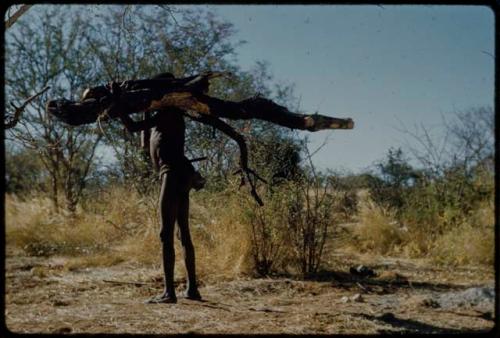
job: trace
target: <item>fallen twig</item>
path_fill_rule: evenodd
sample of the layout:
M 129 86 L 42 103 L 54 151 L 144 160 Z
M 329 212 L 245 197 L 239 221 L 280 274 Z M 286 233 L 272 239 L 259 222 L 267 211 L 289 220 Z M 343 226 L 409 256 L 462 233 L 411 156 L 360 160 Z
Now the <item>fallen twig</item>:
M 149 285 L 156 284 L 153 282 L 133 282 L 127 281 L 109 280 L 105 280 L 104 278 L 103 282 L 117 284 L 121 284 L 138 285 Z

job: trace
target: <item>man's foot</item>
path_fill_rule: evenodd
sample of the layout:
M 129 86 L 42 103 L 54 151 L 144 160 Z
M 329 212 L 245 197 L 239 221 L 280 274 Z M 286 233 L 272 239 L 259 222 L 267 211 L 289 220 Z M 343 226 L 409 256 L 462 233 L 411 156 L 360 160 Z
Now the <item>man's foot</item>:
M 184 296 L 186 299 L 195 300 L 201 301 L 202 299 L 202 298 L 198 290 L 197 289 L 192 291 L 190 290 L 189 290 L 185 292 Z
M 146 301 L 146 304 L 150 304 L 167 303 L 177 303 L 177 299 L 175 295 L 174 296 L 167 294 L 164 294 L 157 296 L 150 299 Z

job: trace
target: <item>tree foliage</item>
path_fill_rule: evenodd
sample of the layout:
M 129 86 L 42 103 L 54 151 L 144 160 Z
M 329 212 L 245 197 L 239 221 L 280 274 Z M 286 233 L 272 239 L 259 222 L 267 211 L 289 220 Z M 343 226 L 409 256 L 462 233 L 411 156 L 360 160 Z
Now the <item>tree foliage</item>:
M 90 54 L 90 47 L 80 34 L 86 24 L 78 15 L 70 16 L 61 8 L 52 7 L 35 16 L 32 10 L 17 22 L 16 30 L 10 30 L 6 38 L 6 100 L 11 101 L 19 97 L 28 97 L 32 93 L 48 85 L 51 87 L 48 95 L 64 95 L 70 97 L 76 97 L 84 84 L 99 80 L 99 70 L 95 69 Z M 35 150 L 50 178 L 51 194 L 55 207 L 59 206 L 62 194 L 67 209 L 74 210 L 84 190 L 87 176 L 95 165 L 96 149 L 101 138 L 92 127 L 73 128 L 61 124 L 48 116 L 45 112 L 42 96 L 34 100 L 17 125 L 8 131 L 8 139 L 24 147 Z
M 147 153 L 139 148 L 139 135 L 128 134 L 117 120 L 88 127 L 67 127 L 46 116 L 43 107 L 45 97 L 68 97 L 76 100 L 85 88 L 113 81 L 150 77 L 163 72 L 171 72 L 177 77 L 187 76 L 208 70 L 232 72 L 235 76 L 230 79 L 221 79 L 212 85 L 210 95 L 237 101 L 260 93 L 285 105 L 294 104 L 293 87 L 281 85 L 272 88 L 272 77 L 265 62 L 257 62 L 253 69 L 243 71 L 237 64 L 237 49 L 244 41 L 234 41 L 235 30 L 232 24 L 221 19 L 211 12 L 198 9 L 177 10 L 170 6 L 34 6 L 31 11 L 19 19 L 18 26 L 11 30 L 7 38 L 7 100 L 28 96 L 46 85 L 52 86 L 47 95 L 35 100 L 33 109 L 29 108 L 21 123 L 9 133 L 9 138 L 25 147 L 36 149 L 51 177 L 51 195 L 56 206 L 60 204 L 60 194 L 64 195 L 67 208 L 74 209 L 93 170 L 102 169 L 95 159 L 96 154 L 117 160 L 110 173 L 145 193 L 152 189 L 154 178 Z M 203 174 L 210 176 L 213 188 L 226 181 L 238 162 L 238 146 L 225 136 L 204 125 L 188 121 L 186 149 L 190 158 L 207 156 L 208 160 L 198 164 Z M 259 121 L 230 121 L 231 125 L 249 138 L 251 152 L 250 161 L 259 165 L 258 170 L 276 162 L 271 177 L 276 174 L 283 165 L 283 159 L 293 151 L 294 140 L 290 131 Z M 269 149 L 268 145 L 276 145 L 283 141 L 284 147 Z

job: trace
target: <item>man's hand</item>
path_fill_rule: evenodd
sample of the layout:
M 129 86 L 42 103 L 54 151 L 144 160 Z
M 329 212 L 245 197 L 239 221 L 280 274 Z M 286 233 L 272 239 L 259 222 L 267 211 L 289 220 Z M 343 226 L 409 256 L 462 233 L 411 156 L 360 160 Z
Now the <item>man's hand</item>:
M 135 132 L 149 129 L 155 124 L 154 120 L 150 118 L 146 118 L 141 121 L 135 121 L 126 113 L 127 109 L 122 109 L 126 104 L 123 99 L 123 90 L 127 88 L 127 81 L 120 83 L 112 81 L 114 82 L 109 82 L 106 86 L 110 94 L 111 102 L 109 106 L 106 110 L 107 115 L 110 117 L 118 117 L 124 125 L 129 132 Z
M 111 82 L 107 84 L 109 85 L 107 85 L 111 94 L 113 98 L 119 98 L 121 95 L 121 85 L 114 81 Z

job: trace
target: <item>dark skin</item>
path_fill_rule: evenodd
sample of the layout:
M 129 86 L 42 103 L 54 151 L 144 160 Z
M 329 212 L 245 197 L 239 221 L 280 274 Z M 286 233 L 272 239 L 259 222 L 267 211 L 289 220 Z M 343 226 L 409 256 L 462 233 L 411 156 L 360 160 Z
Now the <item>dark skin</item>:
M 154 117 L 150 117 L 148 112 L 144 113 L 144 119 L 140 121 L 134 121 L 119 107 L 122 103 L 120 99 L 121 93 L 120 85 L 114 82 L 108 86 L 114 99 L 107 111 L 108 116 L 118 116 L 130 132 L 142 132 L 141 142 L 143 147 L 149 148 L 153 165 L 159 171 L 162 182 L 160 197 L 160 210 L 162 251 L 165 287 L 162 294 L 150 300 L 149 303 L 176 303 L 176 298 L 173 280 L 175 256 L 173 244 L 173 233 L 176 220 L 178 222 L 178 235 L 182 244 L 187 275 L 187 283 L 186 298 L 196 300 L 202 300 L 197 288 L 195 268 L 195 254 L 189 230 L 188 216 L 189 212 L 189 189 L 193 187 L 199 190 L 199 186 L 193 185 L 194 170 L 184 155 L 184 144 L 185 136 L 184 111 L 175 107 L 170 107 L 157 112 Z M 252 189 L 251 193 L 261 205 L 263 205 L 255 190 L 254 183 L 250 175 L 260 178 L 247 167 L 247 148 L 243 137 L 230 126 L 218 118 L 200 115 L 196 116 L 188 115 L 192 120 L 209 125 L 221 131 L 236 141 L 241 150 L 240 167 L 239 172 L 242 176 L 242 183 L 246 175 Z M 168 72 L 154 77 L 156 78 L 173 77 Z
M 177 301 L 174 284 L 174 273 L 175 253 L 173 243 L 175 222 L 177 221 L 180 239 L 182 245 L 187 276 L 187 289 L 185 295 L 187 299 L 201 300 L 196 281 L 195 262 L 195 254 L 190 234 L 188 217 L 189 213 L 189 181 L 190 165 L 184 154 L 185 123 L 182 110 L 175 108 L 160 111 L 152 118 L 147 116 L 143 121 L 133 121 L 128 115 L 119 113 L 118 116 L 130 132 L 144 131 L 144 135 L 150 131 L 149 144 L 150 154 L 154 167 L 159 170 L 162 183 L 159 201 L 160 205 L 160 217 L 161 225 L 160 238 L 162 242 L 162 252 L 164 276 L 164 290 L 162 294 L 148 301 L 150 303 L 173 303 Z

